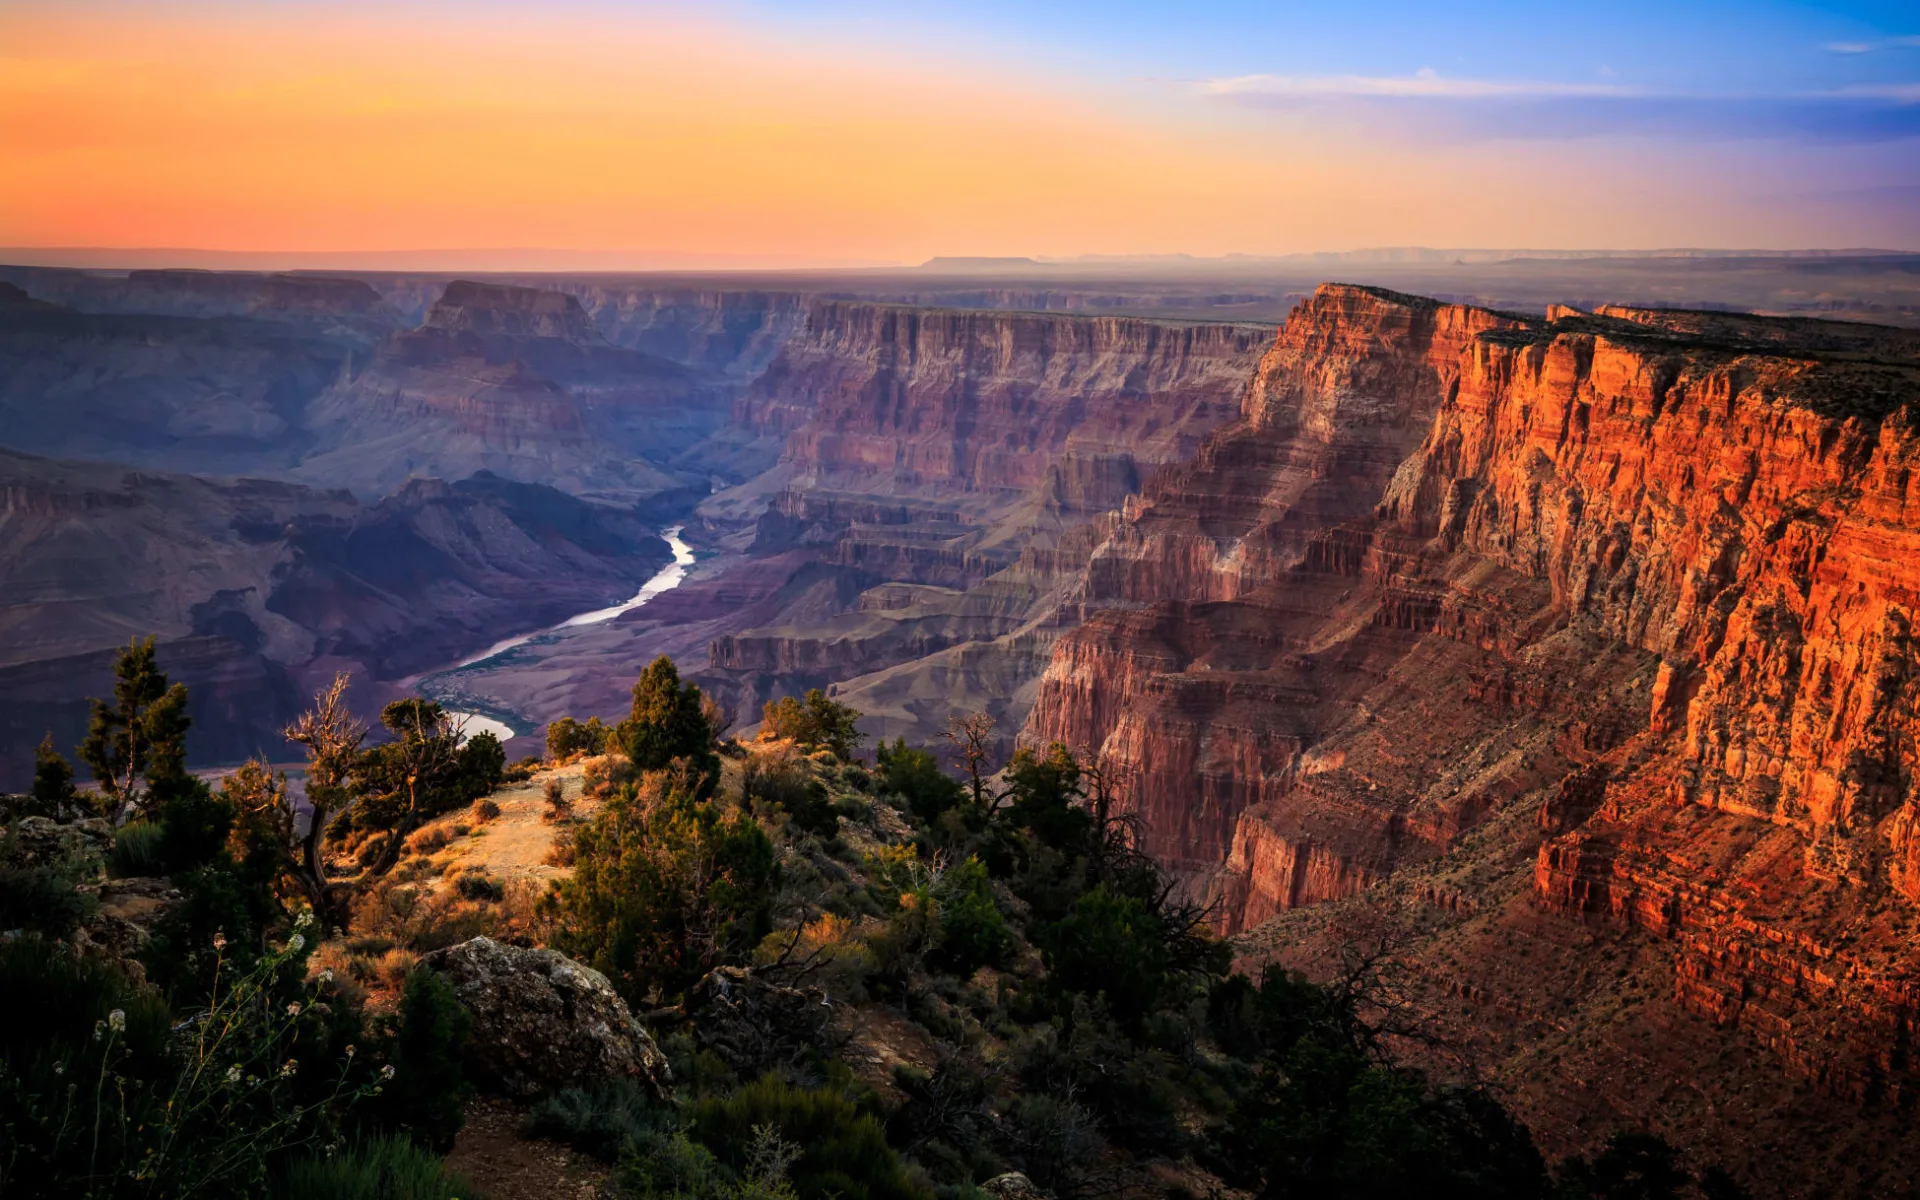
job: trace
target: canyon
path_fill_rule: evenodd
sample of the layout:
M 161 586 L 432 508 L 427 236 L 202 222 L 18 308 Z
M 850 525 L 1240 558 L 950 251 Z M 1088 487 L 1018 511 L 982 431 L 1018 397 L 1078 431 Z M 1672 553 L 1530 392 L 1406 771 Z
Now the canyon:
M 344 494 L 258 479 L 216 480 L 0 452 L 0 573 L 6 580 L 4 642 L 0 652 L 0 761 L 11 778 L 31 773 L 33 747 L 46 732 L 65 746 L 85 734 L 88 698 L 110 687 L 112 653 L 133 637 L 156 637 L 163 667 L 190 686 L 199 752 L 215 763 L 279 751 L 279 731 L 318 685 L 343 668 L 363 679 L 362 704 L 372 709 L 398 693 L 393 682 L 463 651 L 498 628 L 548 623 L 627 595 L 671 557 L 647 519 L 546 488 L 482 474 L 456 483 L 419 479 L 373 505 Z
M 1261 366 L 1242 418 L 1112 517 L 1083 583 L 1088 618 L 1057 642 L 1023 736 L 1085 747 L 1110 766 L 1155 856 L 1186 871 L 1253 957 L 1325 969 L 1375 938 L 1414 967 L 1403 992 L 1480 1056 L 1539 1128 L 1590 1131 L 1628 1112 L 1709 1145 L 1803 1124 L 1820 1103 L 1733 1069 L 1708 1029 L 1737 1029 L 1818 1093 L 1895 1106 L 1912 1088 L 1917 985 L 1912 947 L 1913 608 L 1920 547 L 1911 402 L 1920 392 L 1920 340 L 1904 329 L 1615 307 L 1523 317 L 1360 288 L 1326 287 L 1301 307 Z M 1832 1143 L 1854 1186 L 1892 1186 L 1916 1166 L 1860 1153 L 1889 1134 L 1886 1106 Z
M 1666 275 L 1647 265 L 1378 263 L 1374 278 L 1450 283 L 1440 301 L 1369 283 L 1319 285 L 1255 274 L 1038 277 L 1022 268 L 739 278 L 323 276 L 0 268 L 0 489 L 0 773 L 20 778 L 43 729 L 74 742 L 115 647 L 151 632 L 167 669 L 190 684 L 210 763 L 260 752 L 309 688 L 341 667 L 363 677 L 367 705 L 420 689 L 511 723 L 520 754 L 557 715 L 617 717 L 638 667 L 668 652 L 747 729 L 766 701 L 821 686 L 861 711 L 866 735 L 934 746 L 951 715 L 987 711 L 1000 750 L 1060 742 L 1105 764 L 1144 845 L 1235 940 L 1243 961 L 1331 973 L 1369 946 L 1391 953 L 1396 995 L 1437 1034 L 1419 1053 L 1492 1082 L 1556 1153 L 1587 1150 L 1617 1127 L 1647 1127 L 1723 1157 L 1775 1143 L 1795 1158 L 1782 1192 L 1895 1190 L 1920 1169 L 1897 1132 L 1916 1077 L 1920 669 L 1911 621 L 1920 597 L 1920 331 L 1813 315 L 1910 317 L 1896 266 L 1832 259 L 1758 268 L 1729 261 Z M 622 603 L 669 561 L 666 528 L 693 548 L 683 582 L 601 622 L 566 619 Z M 1747 295 L 1783 317 L 1662 306 L 1682 283 Z

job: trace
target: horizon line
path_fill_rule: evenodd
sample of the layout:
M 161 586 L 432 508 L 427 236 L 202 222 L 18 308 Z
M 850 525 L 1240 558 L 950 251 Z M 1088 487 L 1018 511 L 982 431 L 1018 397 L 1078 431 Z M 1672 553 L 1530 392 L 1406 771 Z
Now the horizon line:
M 1091 253 L 1072 255 L 1028 255 L 940 254 L 920 261 L 814 258 L 801 256 L 695 252 L 588 250 L 547 247 L 461 247 L 364 250 L 225 249 L 153 246 L 0 246 L 0 266 L 50 269 L 259 271 L 346 270 L 398 272 L 520 274 L 860 271 L 917 270 L 945 267 L 967 270 L 1186 265 L 1248 266 L 1320 260 L 1367 259 L 1399 265 L 1486 265 L 1492 261 L 1525 259 L 1850 258 L 1920 255 L 1920 250 L 1885 247 L 1440 247 L 1405 244 L 1267 254 L 1232 252 L 1211 256 L 1177 252 Z

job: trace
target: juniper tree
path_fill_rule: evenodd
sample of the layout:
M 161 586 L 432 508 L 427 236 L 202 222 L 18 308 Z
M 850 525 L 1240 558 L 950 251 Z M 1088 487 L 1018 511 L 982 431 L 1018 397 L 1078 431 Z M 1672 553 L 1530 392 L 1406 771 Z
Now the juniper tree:
M 115 685 L 112 703 L 94 698 L 89 733 L 80 748 L 80 756 L 98 780 L 116 822 L 153 804 L 156 790 L 185 780 L 185 737 L 190 724 L 185 685 L 171 684 L 157 665 L 153 639 L 133 640 L 114 660 Z
M 713 749 L 714 730 L 704 705 L 701 690 L 695 685 L 682 682 L 673 661 L 663 654 L 643 670 L 633 689 L 630 717 L 617 728 L 618 739 L 634 766 L 643 771 L 664 769 L 677 759 L 687 759 L 702 778 L 701 790 L 705 792 L 718 772 L 718 760 Z

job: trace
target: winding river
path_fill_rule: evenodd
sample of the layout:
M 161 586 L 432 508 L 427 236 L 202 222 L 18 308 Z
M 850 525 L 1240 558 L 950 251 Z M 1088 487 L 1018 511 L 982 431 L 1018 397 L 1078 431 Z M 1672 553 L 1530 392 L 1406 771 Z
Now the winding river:
M 422 679 L 478 668 L 520 646 L 551 638 L 567 629 L 606 622 L 647 603 L 682 583 L 695 559 L 692 549 L 680 536 L 684 526 L 675 525 L 660 532 L 672 551 L 673 561 L 644 582 L 634 596 L 619 604 L 578 614 L 558 624 L 503 640 L 472 656 L 432 674 Z M 489 732 L 503 742 L 519 733 L 503 721 L 482 713 L 449 710 L 448 715 L 462 730 L 463 738 L 482 732 Z

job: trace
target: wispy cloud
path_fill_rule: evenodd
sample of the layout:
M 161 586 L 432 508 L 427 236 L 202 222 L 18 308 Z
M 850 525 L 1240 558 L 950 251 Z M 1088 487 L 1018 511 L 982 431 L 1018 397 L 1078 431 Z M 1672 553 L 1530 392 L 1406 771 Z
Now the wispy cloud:
M 1863 85 L 1843 88 L 1823 95 L 1845 99 L 1849 98 L 1876 99 L 1901 104 L 1920 104 L 1920 82 L 1899 84 Z
M 1326 76 L 1259 74 L 1204 80 L 1200 85 L 1202 91 L 1216 95 L 1309 99 L 1351 97 L 1465 99 L 1517 99 L 1555 97 L 1604 97 L 1637 95 L 1636 90 L 1612 84 L 1486 80 L 1443 77 L 1429 67 L 1410 76 L 1390 77 L 1342 75 Z
M 1914 35 L 1875 40 L 1857 41 L 1843 41 L 1828 43 L 1822 48 L 1831 53 L 1845 55 L 1854 55 L 1867 54 L 1889 49 L 1905 49 L 1920 48 L 1920 35 Z
M 1694 141 L 1765 139 L 1863 143 L 1920 138 L 1920 83 L 1870 84 L 1816 92 L 1741 94 L 1664 92 L 1611 82 L 1522 81 L 1444 77 L 1429 69 L 1407 76 L 1257 74 L 1201 80 L 1191 86 L 1225 102 L 1386 129 L 1415 137 L 1464 141 L 1508 138 L 1553 140 L 1615 135 Z

